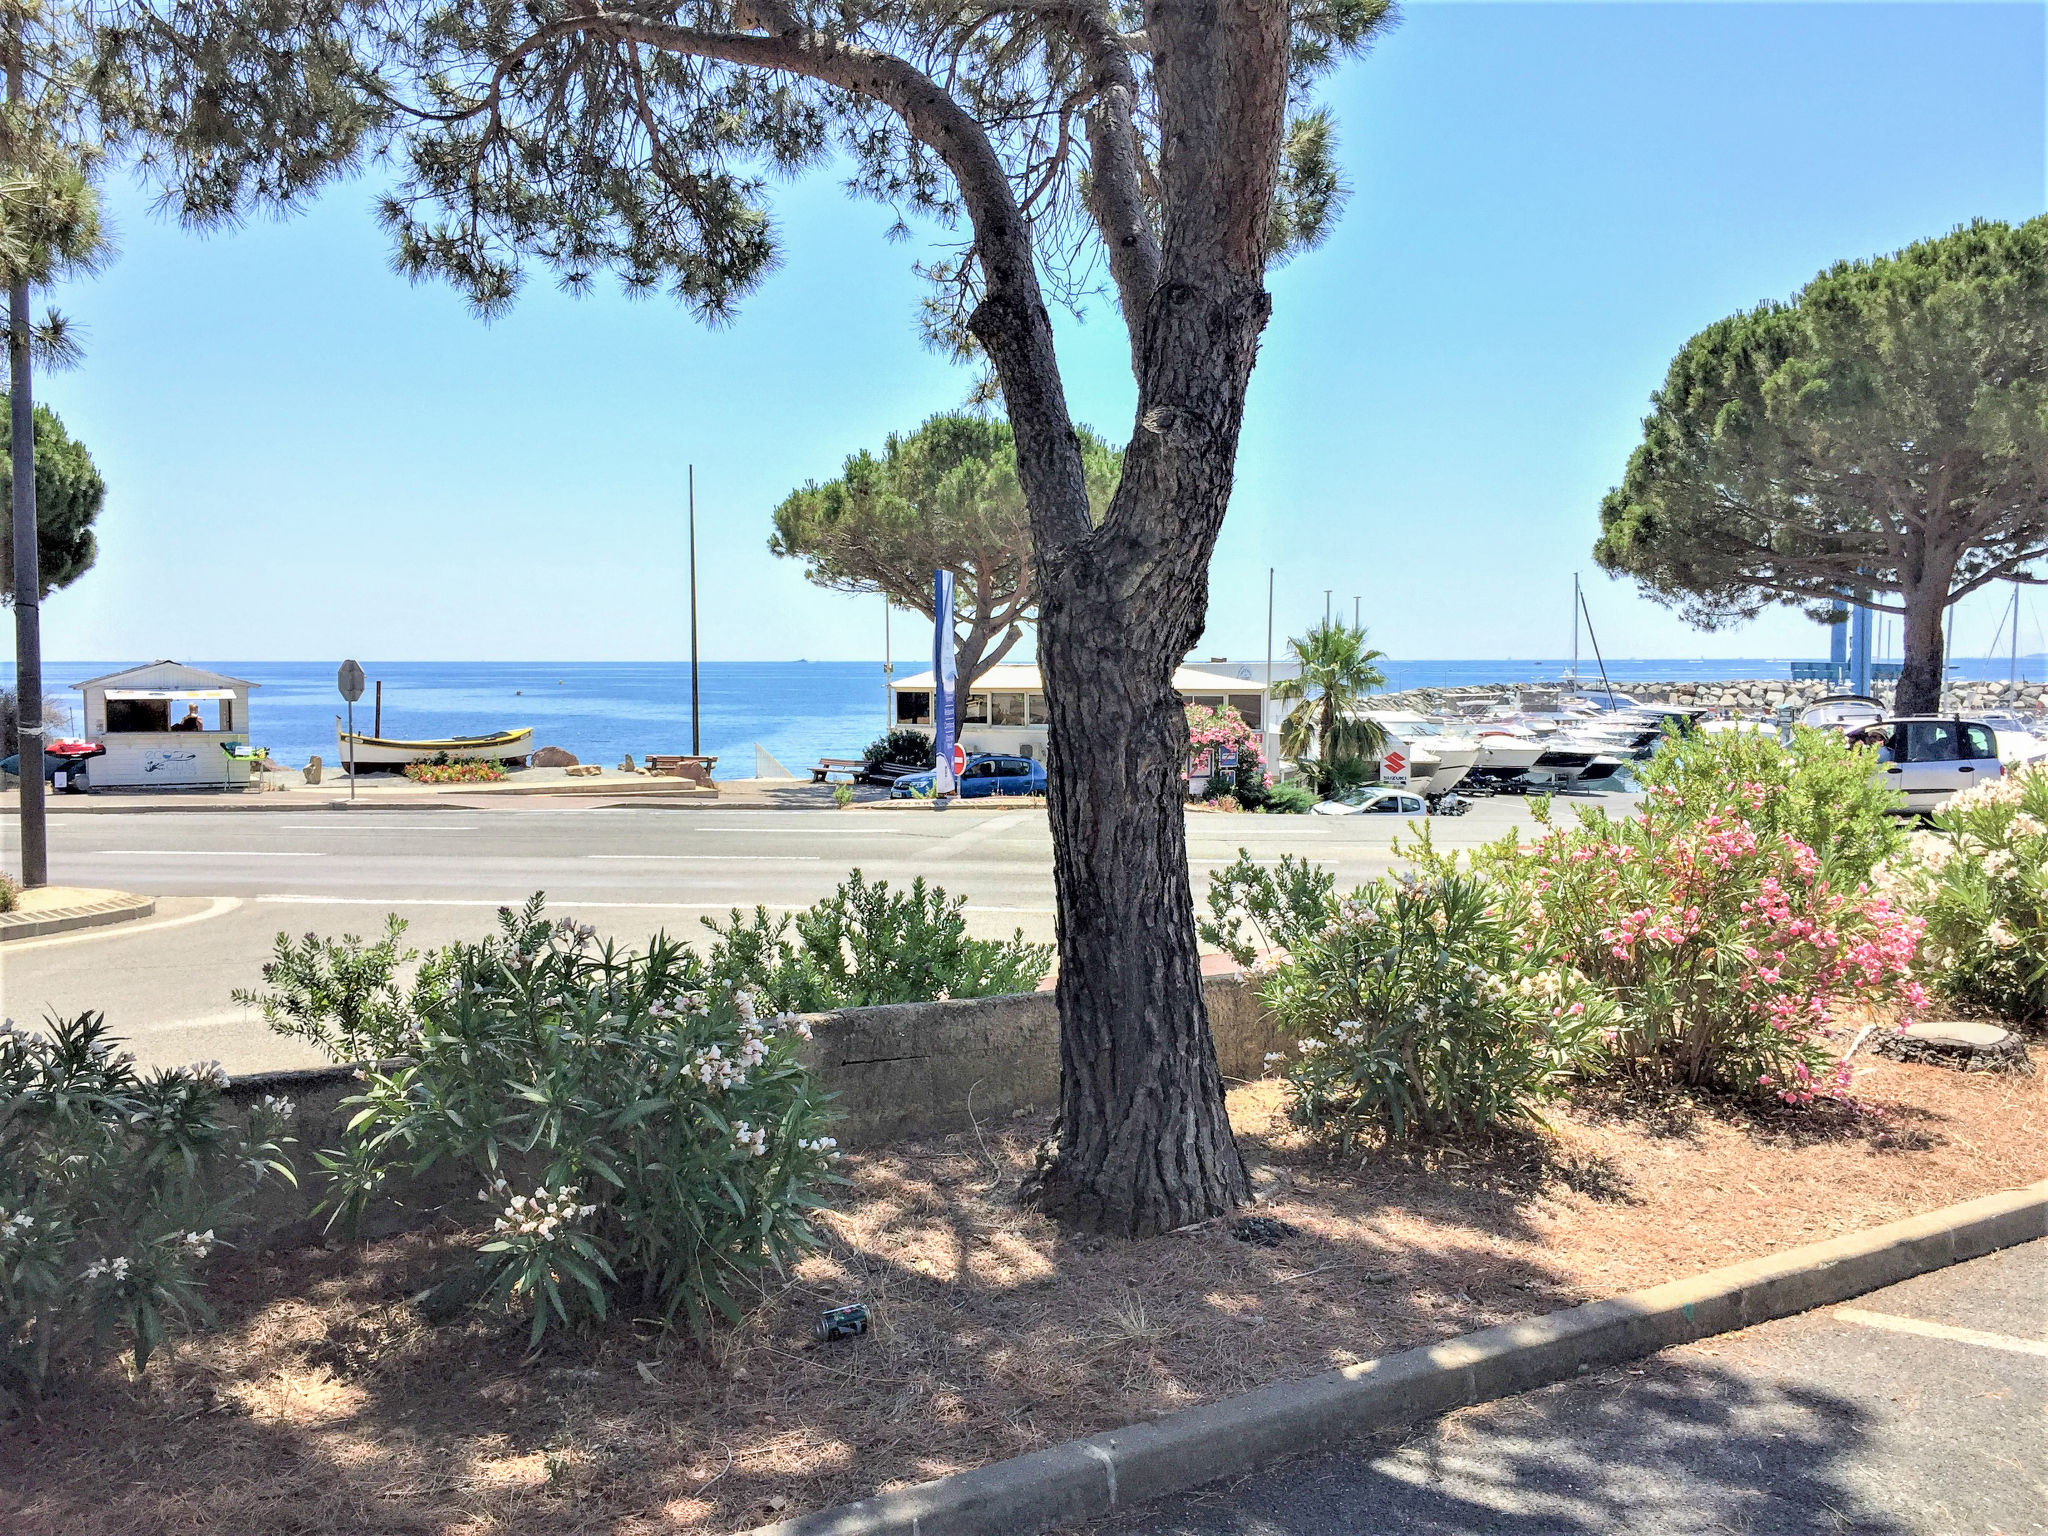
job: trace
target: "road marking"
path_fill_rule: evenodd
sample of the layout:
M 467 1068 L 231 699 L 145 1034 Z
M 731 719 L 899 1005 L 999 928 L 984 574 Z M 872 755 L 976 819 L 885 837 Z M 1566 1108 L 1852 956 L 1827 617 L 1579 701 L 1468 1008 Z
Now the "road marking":
M 365 906 L 389 908 L 416 906 L 482 908 L 517 908 L 525 898 L 496 899 L 477 898 L 352 897 L 306 894 L 266 894 L 249 898 L 257 903 L 327 906 Z M 806 911 L 806 906 L 738 901 L 704 902 L 654 902 L 590 901 L 572 897 L 550 897 L 550 906 L 559 908 L 634 910 L 727 910 L 737 906 L 747 910 L 760 904 L 771 911 Z
M 205 910 L 177 916 L 106 925 L 42 938 L 13 941 L 0 948 L 0 959 L 46 947 L 138 935 L 198 922 L 222 915 L 239 907 L 243 899 L 232 897 L 213 897 Z
M 132 850 L 114 849 L 110 850 L 72 850 L 75 855 L 117 857 L 159 856 L 193 858 L 283 857 L 323 857 L 328 855 L 326 851 L 228 850 L 136 849 Z
M 2048 1357 L 2048 1340 L 2028 1339 L 1843 1306 L 1832 1309 L 1831 1315 L 1840 1320 L 1870 1328 L 1970 1344 L 2015 1353 Z
M 822 856 L 808 855 L 763 855 L 741 854 L 726 855 L 706 854 L 589 854 L 586 859 L 601 861 L 700 861 L 723 862 L 822 862 Z

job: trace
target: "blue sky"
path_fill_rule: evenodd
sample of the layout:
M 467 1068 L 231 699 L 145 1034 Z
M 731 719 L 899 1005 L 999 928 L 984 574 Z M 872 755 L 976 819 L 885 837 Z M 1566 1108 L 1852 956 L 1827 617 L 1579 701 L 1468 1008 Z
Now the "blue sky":
M 1275 308 L 1249 404 L 1235 499 L 1213 569 L 1209 654 L 1263 652 L 1266 569 L 1277 568 L 1281 635 L 1360 595 L 1377 644 L 1403 657 L 1555 657 L 1568 643 L 1570 575 L 1582 569 L 1605 651 L 1630 656 L 1821 654 L 1821 635 L 1790 611 L 1733 632 L 1702 636 L 1590 567 L 1598 498 L 1617 477 L 1672 352 L 1710 320 L 1795 289 L 1833 259 L 1879 253 L 1979 215 L 2018 220 L 2043 211 L 2048 33 L 2041 4 L 1452 4 L 1410 0 L 1402 26 L 1331 83 L 1353 201 L 1329 244 L 1274 274 Z M 302 217 L 200 238 L 162 221 L 132 187 L 113 190 L 119 261 L 54 296 L 85 327 L 85 366 L 45 381 L 44 395 L 93 450 L 111 486 L 98 568 L 45 606 L 47 654 L 75 660 L 130 656 L 649 659 L 685 654 L 684 465 L 697 464 L 703 649 L 707 658 L 871 658 L 881 653 L 879 602 L 823 594 L 765 551 L 769 512 L 787 490 L 961 398 L 969 380 L 916 341 L 916 245 L 886 243 L 887 211 L 847 200 L 829 173 L 777 189 L 786 261 L 727 328 L 710 332 L 667 302 L 563 296 L 542 273 L 510 316 L 484 326 L 451 290 L 394 277 L 364 182 L 335 188 Z M 1103 305 L 1061 338 L 1074 413 L 1116 440 L 1128 435 L 1133 390 L 1116 318 Z M 1957 649 L 1982 653 L 2002 596 L 1964 607 Z

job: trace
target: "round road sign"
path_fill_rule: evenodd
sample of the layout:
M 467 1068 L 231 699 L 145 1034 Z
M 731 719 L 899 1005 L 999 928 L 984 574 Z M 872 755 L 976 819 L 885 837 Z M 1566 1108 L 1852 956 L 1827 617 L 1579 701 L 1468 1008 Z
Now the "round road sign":
M 956 778 L 963 773 L 967 762 L 967 754 L 963 745 L 956 741 L 952 750 L 952 769 Z
M 351 658 L 343 663 L 337 672 L 337 685 L 341 696 L 351 704 L 362 697 L 365 687 L 365 675 L 359 664 Z

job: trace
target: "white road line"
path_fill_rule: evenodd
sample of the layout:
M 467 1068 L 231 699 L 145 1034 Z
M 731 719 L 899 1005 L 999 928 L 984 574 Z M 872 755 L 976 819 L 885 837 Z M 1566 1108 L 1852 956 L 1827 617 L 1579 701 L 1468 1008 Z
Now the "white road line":
M 329 857 L 327 851 L 250 850 L 136 849 L 70 850 L 71 856 L 130 857 L 156 856 L 194 858 L 284 857 Z
M 728 862 L 822 862 L 822 856 L 811 855 L 697 854 L 588 854 L 585 858 L 598 861 L 695 861 Z
M 1832 1309 L 1831 1315 L 1839 1320 L 1865 1327 L 1968 1344 L 2021 1354 L 2048 1357 L 2048 1340 L 2027 1339 L 2001 1334 L 1931 1322 L 1920 1319 L 1868 1311 L 1853 1307 L 1840 1306 Z
M 364 906 L 390 908 L 423 906 L 497 909 L 517 905 L 524 899 L 376 897 L 352 897 L 308 894 L 268 894 L 249 898 L 258 903 L 325 906 Z M 748 910 L 761 904 L 771 911 L 803 911 L 807 906 L 730 900 L 717 902 L 640 902 L 594 901 L 555 896 L 550 898 L 550 906 L 558 908 L 636 910 L 727 910 L 736 906 Z

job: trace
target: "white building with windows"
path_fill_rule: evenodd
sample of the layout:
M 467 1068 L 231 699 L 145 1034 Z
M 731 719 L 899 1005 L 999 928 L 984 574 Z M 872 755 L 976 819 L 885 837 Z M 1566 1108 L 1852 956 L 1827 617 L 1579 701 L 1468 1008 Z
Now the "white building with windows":
M 249 692 L 260 684 L 165 660 L 73 684 L 83 695 L 82 736 L 105 745 L 107 753 L 91 762 L 89 772 L 94 788 L 240 788 L 248 785 L 252 766 L 248 750 Z
M 1042 678 L 1038 666 L 1002 664 L 985 670 L 962 701 L 957 738 L 968 753 L 1009 753 L 1043 761 L 1048 730 Z M 1213 659 L 1202 663 L 1184 662 L 1175 672 L 1172 685 L 1186 703 L 1233 708 L 1262 736 L 1264 760 L 1270 765 L 1278 761 L 1280 714 L 1271 704 L 1266 663 Z M 933 672 L 927 670 L 892 681 L 893 724 L 899 728 L 933 731 Z M 1275 681 L 1293 676 L 1299 666 L 1289 662 L 1272 664 L 1271 675 Z

